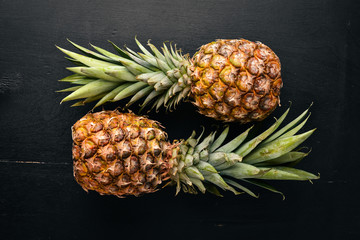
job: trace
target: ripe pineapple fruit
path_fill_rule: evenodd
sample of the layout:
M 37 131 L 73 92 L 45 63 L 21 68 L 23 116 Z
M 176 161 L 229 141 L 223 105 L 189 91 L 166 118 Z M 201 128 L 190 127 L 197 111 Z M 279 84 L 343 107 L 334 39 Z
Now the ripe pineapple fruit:
M 71 61 L 81 66 L 67 68 L 75 74 L 60 80 L 78 85 L 64 90 L 60 92 L 73 92 L 61 101 L 83 99 L 72 106 L 77 106 L 94 101 L 99 100 L 95 106 L 99 106 L 109 101 L 117 101 L 132 96 L 127 105 L 128 106 L 145 97 L 142 108 L 152 102 L 152 108 L 159 109 L 162 105 L 170 109 L 188 96 L 193 99 L 193 104 L 197 106 L 201 114 L 226 122 L 237 121 L 243 123 L 264 120 L 276 107 L 280 101 L 280 90 L 282 85 L 280 60 L 270 48 L 259 42 L 253 42 L 243 39 L 236 39 L 230 40 L 220 39 L 202 46 L 192 59 L 171 45 L 164 44 L 161 53 L 153 44 L 147 43 L 153 52 L 148 51 L 136 38 L 135 40 L 142 52 L 137 53 L 128 48 L 122 49 L 113 44 L 120 55 L 116 55 L 98 47 L 93 46 L 99 53 L 94 52 L 71 42 L 77 48 L 84 53 L 84 56 L 61 48 L 58 48 L 69 56 Z
M 94 190 L 102 194 L 111 194 L 120 197 L 131 195 L 137 196 L 158 190 L 160 186 L 170 184 L 176 185 L 177 193 L 182 189 L 186 192 L 193 193 L 208 191 L 220 196 L 218 188 L 231 191 L 237 195 L 241 191 L 257 197 L 251 190 L 241 184 L 237 180 L 264 188 L 274 192 L 281 193 L 262 180 L 308 180 L 317 179 L 318 177 L 310 173 L 292 167 L 308 154 L 294 150 L 298 146 L 310 136 L 315 129 L 301 134 L 295 135 L 306 123 L 308 110 L 304 111 L 301 115 L 279 130 L 276 130 L 288 114 L 289 108 L 269 129 L 252 139 L 247 138 L 250 128 L 232 140 L 223 145 L 230 128 L 227 127 L 218 137 L 215 131 L 201 140 L 201 135 L 195 139 L 195 131 L 187 140 L 175 141 L 171 144 L 167 139 L 167 135 L 158 122 L 130 113 L 121 113 L 117 111 L 105 111 L 94 113 L 89 113 L 74 124 L 72 128 L 73 143 L 74 177 L 84 190 Z

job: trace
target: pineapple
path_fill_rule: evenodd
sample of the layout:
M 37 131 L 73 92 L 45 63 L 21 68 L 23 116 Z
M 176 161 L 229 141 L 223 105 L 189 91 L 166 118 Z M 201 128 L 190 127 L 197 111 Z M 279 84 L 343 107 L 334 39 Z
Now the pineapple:
M 109 101 L 114 102 L 133 96 L 126 105 L 129 106 L 141 98 L 146 98 L 140 106 L 144 107 L 152 103 L 151 109 L 163 106 L 170 109 L 188 97 L 192 99 L 193 104 L 197 106 L 201 114 L 226 122 L 236 121 L 242 123 L 253 121 L 260 121 L 267 117 L 276 107 L 280 101 L 280 90 L 282 86 L 280 61 L 276 54 L 267 46 L 259 42 L 253 42 L 243 39 L 226 40 L 222 39 L 203 45 L 191 59 L 186 55 L 182 55 L 181 51 L 171 45 L 164 44 L 161 52 L 155 46 L 148 42 L 151 52 L 135 39 L 141 51 L 137 53 L 128 48 L 122 49 L 113 44 L 119 55 L 111 53 L 101 48 L 92 45 L 99 53 L 94 52 L 71 42 L 77 48 L 85 55 L 81 55 L 61 48 L 58 48 L 71 58 L 67 58 L 79 66 L 67 68 L 75 74 L 60 80 L 76 85 L 60 92 L 73 92 L 66 97 L 61 102 L 78 99 L 83 99 L 72 106 L 78 106 L 98 100 L 95 108 Z
M 263 180 L 316 180 L 318 176 L 292 167 L 308 154 L 295 149 L 313 133 L 314 129 L 301 134 L 295 135 L 306 123 L 308 110 L 304 111 L 301 115 L 279 130 L 276 130 L 288 114 L 289 108 L 272 126 L 258 136 L 249 139 L 248 134 L 251 127 L 224 145 L 230 127 L 225 128 L 219 135 L 212 131 L 206 138 L 196 137 L 195 131 L 187 140 L 175 141 L 171 144 L 167 139 L 167 135 L 159 123 L 133 113 L 121 113 L 117 111 L 104 111 L 93 113 L 89 113 L 74 124 L 72 128 L 74 177 L 84 190 L 94 190 L 101 194 L 109 194 L 121 197 L 125 197 L 130 195 L 137 196 L 158 190 L 160 186 L 175 185 L 177 194 L 181 189 L 187 193 L 208 192 L 219 195 L 218 188 L 238 194 L 244 192 L 256 197 L 258 196 L 241 183 L 251 184 L 279 193 L 279 191 L 267 184 Z

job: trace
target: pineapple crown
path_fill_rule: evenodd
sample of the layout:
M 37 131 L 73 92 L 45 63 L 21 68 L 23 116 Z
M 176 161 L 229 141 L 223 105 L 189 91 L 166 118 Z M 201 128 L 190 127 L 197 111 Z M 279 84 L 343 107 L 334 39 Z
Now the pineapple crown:
M 58 81 L 65 82 L 77 85 L 57 92 L 73 92 L 66 97 L 61 102 L 79 99 L 82 99 L 71 106 L 80 106 L 93 101 L 99 100 L 94 108 L 102 105 L 107 102 L 115 102 L 133 96 L 126 105 L 127 107 L 131 105 L 142 98 L 146 97 L 141 105 L 141 109 L 152 103 L 151 109 L 156 108 L 157 111 L 162 105 L 171 110 L 174 107 L 183 99 L 189 95 L 191 89 L 190 82 L 190 63 L 187 55 L 182 55 L 181 51 L 170 43 L 169 47 L 164 43 L 161 51 L 148 41 L 148 45 L 152 52 L 148 51 L 135 37 L 136 44 L 140 47 L 141 52 L 136 52 L 127 47 L 122 49 L 110 42 L 118 53 L 117 55 L 96 46 L 89 44 L 100 53 L 92 51 L 70 41 L 68 41 L 85 55 L 83 55 L 63 49 L 57 46 L 61 51 L 71 58 L 65 57 L 79 67 L 70 67 L 66 69 L 76 73 Z
M 216 195 L 221 196 L 217 188 L 231 191 L 235 194 L 239 194 L 239 191 L 245 192 L 254 197 L 258 197 L 251 190 L 241 184 L 237 180 L 264 188 L 273 192 L 283 194 L 262 180 L 308 180 L 317 179 L 320 177 L 311 173 L 301 170 L 292 167 L 309 154 L 294 149 L 307 139 L 315 130 L 314 129 L 301 134 L 295 135 L 305 124 L 309 117 L 308 109 L 295 119 L 282 128 L 277 130 L 289 112 L 289 108 L 272 126 L 262 133 L 254 138 L 246 141 L 250 128 L 227 143 L 223 145 L 229 131 L 229 127 L 226 127 L 220 135 L 216 137 L 216 132 L 212 132 L 206 137 L 201 140 L 203 133 L 195 139 L 195 132 L 186 140 L 181 142 L 179 146 L 179 153 L 176 154 L 176 148 L 173 149 L 173 156 L 177 156 L 177 162 L 172 180 L 177 183 L 177 194 L 182 188 L 184 192 L 194 193 L 198 190 L 204 194 L 206 190 Z

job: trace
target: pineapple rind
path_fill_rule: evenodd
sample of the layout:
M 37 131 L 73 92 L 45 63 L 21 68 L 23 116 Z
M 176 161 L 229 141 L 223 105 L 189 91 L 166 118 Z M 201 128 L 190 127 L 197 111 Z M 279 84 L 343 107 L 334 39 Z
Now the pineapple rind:
M 146 88 L 145 93 L 132 98 L 125 106 L 129 106 L 147 95 L 153 96 L 143 102 L 142 108 L 150 104 L 150 109 L 158 110 L 162 107 L 171 110 L 185 98 L 190 97 L 193 104 L 197 106 L 201 114 L 225 122 L 236 121 L 242 123 L 254 121 L 260 121 L 270 115 L 280 102 L 280 91 L 282 87 L 281 66 L 278 56 L 267 46 L 259 42 L 254 42 L 243 39 L 219 39 L 214 42 L 203 45 L 195 55 L 190 59 L 188 55 L 184 55 L 173 45 L 164 43 L 160 50 L 148 42 L 148 46 L 151 50 L 146 49 L 135 37 L 135 41 L 141 52 L 136 52 L 126 46 L 122 49 L 111 42 L 118 54 L 112 53 L 97 46 L 91 45 L 97 52 L 95 52 L 69 41 L 72 45 L 84 54 L 79 54 L 57 47 L 63 52 L 70 57 L 69 60 L 79 66 L 67 69 L 91 79 L 107 81 L 116 83 L 115 85 L 101 93 L 87 93 L 100 99 L 95 108 L 107 102 L 113 102 L 136 95 L 140 91 Z M 89 98 L 78 90 L 74 90 L 72 97 L 66 97 L 61 101 Z M 114 94 L 114 89 L 129 83 L 137 87 L 130 86 Z M 89 91 L 96 91 L 92 87 Z M 111 92 L 111 95 L 104 94 Z M 80 101 L 84 103 L 90 101 Z M 140 82 L 145 85 L 137 84 Z
M 304 122 L 298 121 L 286 130 L 280 129 L 281 135 L 274 131 L 284 119 L 289 110 L 284 113 L 270 128 L 252 139 L 247 139 L 250 128 L 229 141 L 225 142 L 229 130 L 228 126 L 217 138 L 215 131 L 203 138 L 204 128 L 199 138 L 194 131 L 188 139 L 179 141 L 168 142 L 166 133 L 158 122 L 130 113 L 121 113 L 116 110 L 88 114 L 75 123 L 72 129 L 74 143 L 73 147 L 74 175 L 79 184 L 86 190 L 94 190 L 102 194 L 111 194 L 121 197 L 132 195 L 138 196 L 142 194 L 157 191 L 159 187 L 171 182 L 176 185 L 176 193 L 182 191 L 192 193 L 208 191 L 217 195 L 221 195 L 216 188 L 236 194 L 244 192 L 256 197 L 252 191 L 237 181 L 243 181 L 269 190 L 273 192 L 280 192 L 261 180 L 307 180 L 318 179 L 317 175 L 292 167 L 308 154 L 294 149 L 307 139 L 315 130 L 311 130 L 297 135 L 287 134 Z M 261 142 L 274 136 L 278 136 L 265 144 Z M 85 101 L 95 100 L 96 96 L 87 98 Z

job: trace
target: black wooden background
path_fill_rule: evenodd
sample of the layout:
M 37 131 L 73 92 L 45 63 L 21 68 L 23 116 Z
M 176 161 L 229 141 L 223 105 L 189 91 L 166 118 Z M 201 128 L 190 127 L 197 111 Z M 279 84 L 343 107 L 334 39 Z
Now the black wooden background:
M 238 1 L 211 0 L 207 1 L 132 1 L 22 0 L 0 0 L 0 239 L 119 239 L 143 237 L 147 239 L 175 238 L 196 239 L 262 239 L 360 239 L 359 182 L 359 131 L 360 83 L 360 6 L 359 1 L 312 0 L 300 1 L 275 0 L 265 1 L 244 0 Z M 152 43 L 158 46 L 165 40 L 173 41 L 185 51 L 193 54 L 201 45 L 218 38 L 243 38 L 260 41 L 270 46 L 281 58 L 284 86 L 282 93 L 282 106 L 257 127 L 263 129 L 274 121 L 272 117 L 279 116 L 292 103 L 290 118 L 297 116 L 313 102 L 311 117 L 304 131 L 316 127 L 318 131 L 305 142 L 313 151 L 299 166 L 304 169 L 321 174 L 321 179 L 313 182 L 274 182 L 273 184 L 287 196 L 285 201 L 281 196 L 261 189 L 255 189 L 260 195 L 259 200 L 246 195 L 235 196 L 227 192 L 222 199 L 209 195 L 181 195 L 174 197 L 174 188 L 166 188 L 156 193 L 137 198 L 120 199 L 110 196 L 101 196 L 93 192 L 87 193 L 73 180 L 71 152 L 71 125 L 90 110 L 92 105 L 70 109 L 70 103 L 58 104 L 65 95 L 54 92 L 69 85 L 56 81 L 70 74 L 64 67 L 72 66 L 56 48 L 55 44 L 73 50 L 66 37 L 81 45 L 92 43 L 108 50 L 112 49 L 107 40 L 136 49 L 134 35 L 144 42 L 152 38 Z M 175 112 L 150 113 L 148 117 L 160 121 L 166 128 L 170 139 L 186 138 L 193 129 L 200 131 L 200 124 L 209 127 L 220 123 L 199 115 L 190 103 L 182 103 Z M 249 127 L 231 123 L 233 135 Z M 109 104 L 104 109 L 113 109 L 119 104 Z

